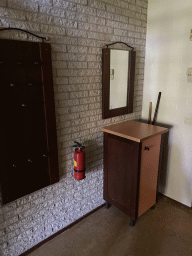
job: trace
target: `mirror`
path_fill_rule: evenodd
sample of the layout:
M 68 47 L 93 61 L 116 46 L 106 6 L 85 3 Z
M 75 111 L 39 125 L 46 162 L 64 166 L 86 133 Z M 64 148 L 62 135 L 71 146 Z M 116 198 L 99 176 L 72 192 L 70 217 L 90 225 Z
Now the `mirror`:
M 115 49 L 111 49 L 105 48 L 102 52 L 102 118 L 104 119 L 121 115 L 131 113 L 133 112 L 133 97 L 134 87 L 135 65 L 135 55 L 136 55 L 135 51 L 131 51 Z

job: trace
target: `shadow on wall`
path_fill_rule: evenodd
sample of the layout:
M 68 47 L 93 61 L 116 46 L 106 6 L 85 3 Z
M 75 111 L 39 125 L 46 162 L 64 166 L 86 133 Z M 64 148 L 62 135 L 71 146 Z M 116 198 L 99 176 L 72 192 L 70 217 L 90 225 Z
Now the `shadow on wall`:
M 162 134 L 161 144 L 160 155 L 159 163 L 158 178 L 158 186 L 161 186 L 163 188 L 161 192 L 163 193 L 165 192 L 166 182 L 167 173 L 168 159 L 169 146 L 168 143 L 169 136 L 169 132 Z M 165 128 L 169 128 L 171 127 L 167 127 Z M 158 125 L 161 126 L 163 125 Z
M 161 141 L 161 145 L 159 162 L 158 179 L 158 189 L 160 185 L 162 189 L 161 193 L 165 193 L 164 192 L 166 185 L 167 169 L 168 163 L 169 157 L 168 159 L 169 145 L 169 132 L 162 134 Z M 170 129 L 174 127 L 173 126 L 168 124 L 160 123 L 157 122 L 155 125 Z M 140 119 L 136 121 L 139 121 L 144 123 L 148 123 L 148 121 L 144 119 Z M 158 190 L 159 192 L 159 189 Z
M 95 167 L 99 164 L 102 164 L 103 162 L 103 139 L 102 136 L 99 140 L 95 139 L 96 140 L 87 140 L 86 142 L 89 146 L 85 148 L 86 158 L 86 168 L 87 172 L 89 172 Z

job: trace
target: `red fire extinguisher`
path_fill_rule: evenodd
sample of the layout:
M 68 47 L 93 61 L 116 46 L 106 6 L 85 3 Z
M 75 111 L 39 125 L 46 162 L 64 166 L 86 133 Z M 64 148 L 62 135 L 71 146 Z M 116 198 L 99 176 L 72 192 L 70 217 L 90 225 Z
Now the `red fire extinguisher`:
M 85 152 L 82 150 L 86 147 L 81 144 L 75 141 L 73 142 L 76 144 L 72 146 L 75 147 L 74 158 L 74 177 L 76 180 L 80 180 L 85 178 Z

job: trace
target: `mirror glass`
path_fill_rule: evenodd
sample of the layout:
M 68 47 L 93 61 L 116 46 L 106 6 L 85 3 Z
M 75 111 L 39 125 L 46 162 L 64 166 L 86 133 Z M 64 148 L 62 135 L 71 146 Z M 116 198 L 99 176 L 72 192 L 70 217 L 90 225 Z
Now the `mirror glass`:
M 109 105 L 109 109 L 114 109 L 124 107 L 128 106 L 127 105 L 127 99 L 128 87 L 127 89 L 128 83 L 128 69 L 129 51 L 119 50 L 115 49 L 111 49 L 110 54 L 110 90 Z

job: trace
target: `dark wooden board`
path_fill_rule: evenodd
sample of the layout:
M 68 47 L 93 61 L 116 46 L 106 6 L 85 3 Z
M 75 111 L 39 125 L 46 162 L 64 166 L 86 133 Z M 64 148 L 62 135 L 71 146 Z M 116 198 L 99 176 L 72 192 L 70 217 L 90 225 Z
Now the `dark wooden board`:
M 0 42 L 0 101 L 0 141 L 2 141 L 0 153 L 1 182 L 2 192 L 2 200 L 4 204 L 49 185 L 59 180 L 57 158 L 57 145 L 55 121 L 51 60 L 50 55 L 52 51 L 49 44 L 18 41 L 1 39 Z M 51 150 L 54 152 L 53 156 L 47 155 Z
M 45 44 L 41 43 L 40 45 L 39 43 L 40 51 L 40 56 L 43 63 L 42 68 L 43 93 L 44 99 L 44 107 L 46 124 L 47 140 L 47 148 L 48 152 L 49 166 L 50 184 L 52 184 L 58 181 L 59 180 L 58 159 L 57 145 L 56 126 L 55 110 L 54 101 L 54 95 L 53 86 L 52 75 L 51 54 L 51 47 L 49 44 Z

